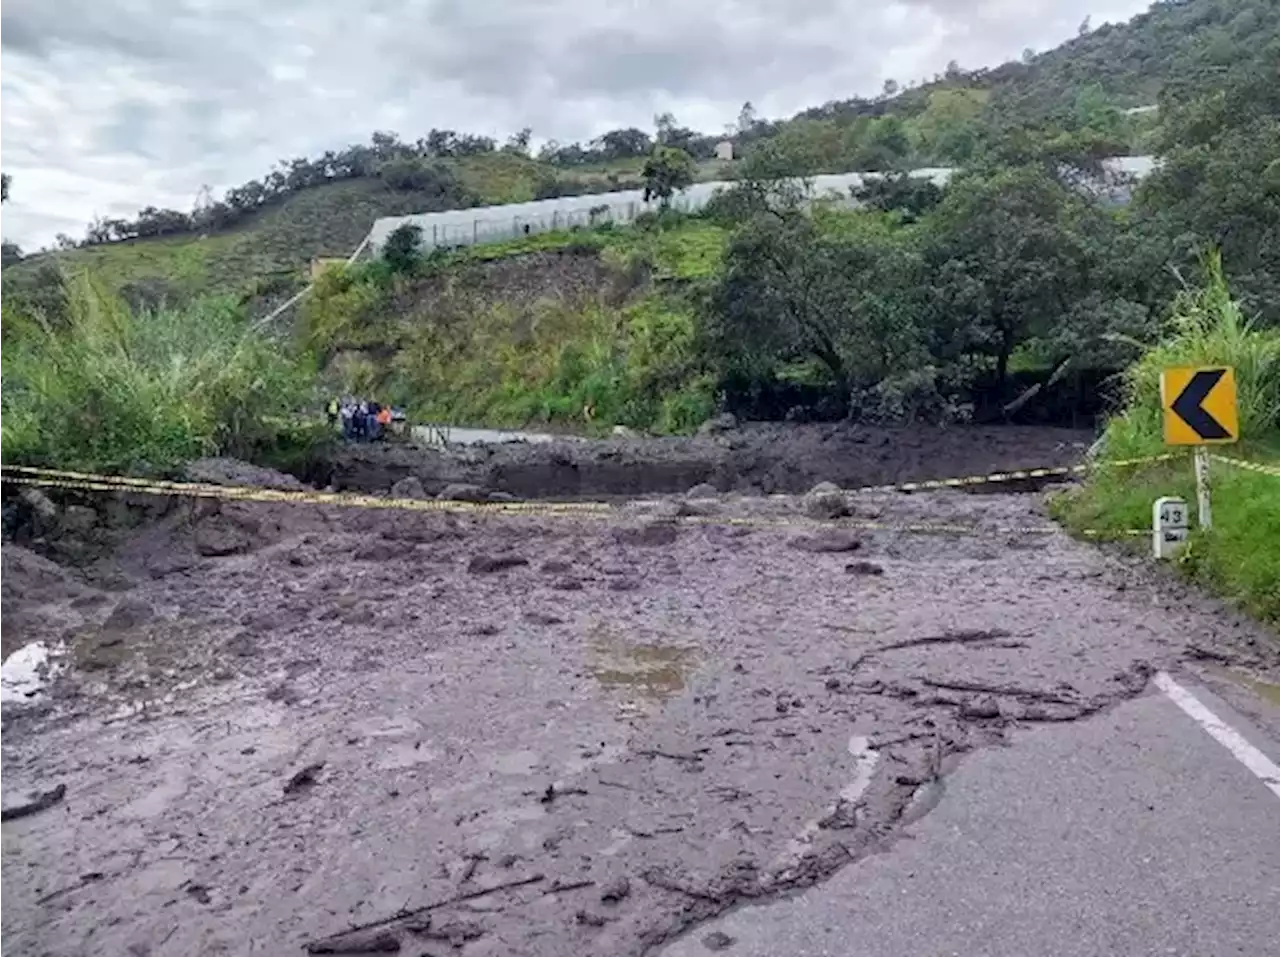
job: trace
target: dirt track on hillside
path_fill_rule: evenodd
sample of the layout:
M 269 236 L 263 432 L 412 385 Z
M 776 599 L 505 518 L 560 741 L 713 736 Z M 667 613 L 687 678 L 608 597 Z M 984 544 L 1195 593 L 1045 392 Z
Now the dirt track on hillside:
M 1207 654 L 1274 673 L 1280 661 L 1263 631 L 1133 564 L 1049 531 L 1036 495 L 855 495 L 845 528 L 807 524 L 798 501 L 739 498 L 626 507 L 612 520 L 379 512 L 230 503 L 183 506 L 135 533 L 82 581 L 6 546 L 6 612 L 20 613 L 29 637 L 68 641 L 68 669 L 44 704 L 6 713 L 3 764 L 6 807 L 23 791 L 68 788 L 60 804 L 4 826 L 5 954 L 300 954 L 307 943 L 392 947 L 411 955 L 640 955 L 733 905 L 803 886 L 892 841 L 896 826 L 944 799 L 946 774 L 966 751 L 999 743 L 1013 726 L 1079 720 L 1143 690 L 1152 670 Z M 965 533 L 925 534 L 893 530 L 925 522 L 968 527 Z M 362 936 L 330 939 L 352 925 L 386 921 Z

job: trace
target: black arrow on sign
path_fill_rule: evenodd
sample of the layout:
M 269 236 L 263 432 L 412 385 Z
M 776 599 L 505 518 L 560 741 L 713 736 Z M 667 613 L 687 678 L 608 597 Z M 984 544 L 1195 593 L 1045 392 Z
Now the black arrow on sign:
M 1198 370 L 1171 405 L 1171 410 L 1183 420 L 1201 439 L 1210 440 L 1231 438 L 1228 430 L 1203 408 L 1202 404 L 1226 373 L 1223 369 Z

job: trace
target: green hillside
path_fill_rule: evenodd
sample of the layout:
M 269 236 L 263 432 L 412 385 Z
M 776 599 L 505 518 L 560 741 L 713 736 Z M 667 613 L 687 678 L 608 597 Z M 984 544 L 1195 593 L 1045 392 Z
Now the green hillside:
M 290 160 L 261 180 L 233 190 L 211 210 L 191 214 L 145 209 L 136 224 L 97 224 L 102 235 L 143 235 L 28 257 L 4 270 L 5 295 L 38 300 L 52 264 L 78 269 L 87 266 L 140 303 L 210 292 L 232 292 L 274 301 L 301 286 L 312 258 L 348 256 L 377 217 L 636 186 L 650 137 L 639 130 L 619 130 L 591 143 L 545 150 L 538 160 L 480 138 L 437 131 L 411 145 L 378 133 L 371 144 L 313 159 Z M 785 121 L 760 121 L 745 108 L 735 140 L 739 153 L 775 149 L 784 155 L 792 173 L 840 172 L 857 169 L 896 169 L 921 165 L 965 165 L 1015 141 L 1029 127 L 1041 127 L 1039 136 L 1089 134 L 1095 152 L 1147 152 L 1158 139 L 1158 114 L 1125 114 L 1125 107 L 1154 104 L 1161 95 L 1214 84 L 1227 67 L 1256 59 L 1280 37 L 1280 6 L 1267 0 L 1192 0 L 1160 3 L 1128 23 L 1091 30 L 1051 51 L 992 69 L 965 70 L 957 65 L 932 82 L 885 97 L 832 102 Z M 709 158 L 718 138 L 680 128 L 669 116 L 659 130 L 660 141 L 682 146 L 699 159 L 699 179 L 732 175 L 732 169 Z M 406 164 L 428 168 L 425 183 L 408 177 L 394 187 L 387 169 Z

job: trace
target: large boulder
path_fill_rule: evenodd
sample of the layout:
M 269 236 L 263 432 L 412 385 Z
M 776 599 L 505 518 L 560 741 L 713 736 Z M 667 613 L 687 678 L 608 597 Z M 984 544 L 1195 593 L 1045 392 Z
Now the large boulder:
M 403 499 L 425 499 L 429 497 L 421 480 L 414 476 L 408 476 L 394 483 L 391 488 L 391 497 Z
M 835 484 L 828 482 L 820 482 L 804 495 L 801 503 L 804 512 L 809 518 L 817 520 L 832 520 L 850 514 L 845 494 Z

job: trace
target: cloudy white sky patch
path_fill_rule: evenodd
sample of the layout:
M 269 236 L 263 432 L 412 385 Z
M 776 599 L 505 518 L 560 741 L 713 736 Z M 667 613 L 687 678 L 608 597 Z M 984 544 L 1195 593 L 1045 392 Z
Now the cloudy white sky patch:
M 904 83 L 934 75 L 954 59 L 966 68 L 997 65 L 1030 47 L 1043 51 L 1072 36 L 1087 14 L 1095 25 L 1125 19 L 1147 8 L 1144 0 L 415 0 L 4 0 L 0 13 L 0 166 L 14 178 L 11 199 L 3 208 L 3 236 L 33 249 L 63 231 L 79 238 L 93 216 L 130 216 L 145 205 L 190 209 L 203 184 L 220 191 L 266 173 L 277 160 L 366 141 L 373 130 L 393 130 L 412 141 L 433 127 L 504 137 L 523 126 L 533 127 L 535 139 L 582 140 L 621 126 L 651 127 L 654 113 L 670 111 L 685 125 L 714 132 L 731 122 L 748 99 L 762 116 L 783 116 L 831 100 L 878 93 L 886 77 Z

